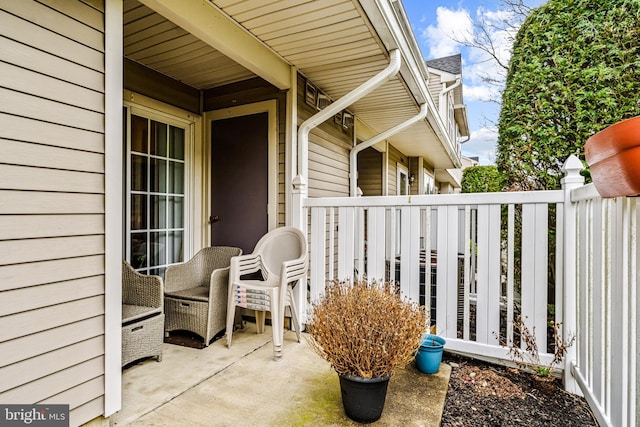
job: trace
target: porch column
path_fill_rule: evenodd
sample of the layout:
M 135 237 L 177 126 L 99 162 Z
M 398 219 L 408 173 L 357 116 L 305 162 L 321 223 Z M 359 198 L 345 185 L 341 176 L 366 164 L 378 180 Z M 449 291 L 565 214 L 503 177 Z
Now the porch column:
M 122 185 L 122 133 L 123 47 L 122 31 L 123 9 L 122 0 L 109 0 L 105 4 L 105 184 L 105 342 L 104 361 L 105 365 L 104 416 L 107 417 L 121 409 L 122 390 L 121 342 L 122 324 L 121 310 L 122 306 L 122 270 L 121 263 L 123 258 L 122 249 L 123 227 L 122 214 L 123 210 Z
M 583 164 L 575 155 L 571 155 L 565 162 L 562 169 L 565 176 L 561 181 L 561 186 L 564 193 L 564 253 L 563 257 L 564 265 L 563 326 L 562 330 L 563 338 L 572 333 L 577 334 L 577 292 L 576 288 L 577 276 L 576 255 L 577 257 L 576 221 L 577 211 L 575 206 L 571 201 L 571 193 L 574 189 L 584 185 L 584 177 L 579 174 L 583 168 Z M 564 378 L 565 390 L 577 394 L 582 395 L 576 381 L 571 372 L 572 363 L 576 360 L 577 348 L 580 344 L 576 339 L 576 344 L 568 349 L 564 359 Z

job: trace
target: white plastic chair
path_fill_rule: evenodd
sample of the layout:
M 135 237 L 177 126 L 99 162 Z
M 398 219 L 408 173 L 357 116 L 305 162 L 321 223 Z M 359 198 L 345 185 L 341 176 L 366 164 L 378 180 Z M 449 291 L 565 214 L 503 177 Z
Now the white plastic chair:
M 251 254 L 233 257 L 230 268 L 226 331 L 227 347 L 231 345 L 236 306 L 256 310 L 256 321 L 258 333 L 264 332 L 264 323 L 267 310 L 271 312 L 274 353 L 275 360 L 281 359 L 284 330 L 285 307 L 289 305 L 298 342 L 300 342 L 300 324 L 292 290 L 293 285 L 307 274 L 308 266 L 307 241 L 302 231 L 294 227 L 282 227 L 273 230 L 262 237 Z M 241 277 L 260 270 L 263 280 L 248 280 Z

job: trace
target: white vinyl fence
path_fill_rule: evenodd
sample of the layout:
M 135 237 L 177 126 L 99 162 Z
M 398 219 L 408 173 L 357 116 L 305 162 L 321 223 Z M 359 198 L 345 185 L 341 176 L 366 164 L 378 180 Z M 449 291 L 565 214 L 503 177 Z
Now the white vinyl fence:
M 543 362 L 549 361 L 554 351 L 550 321 L 563 322 L 562 335 L 576 335 L 576 344 L 569 349 L 562 367 L 566 390 L 585 395 L 600 424 L 620 427 L 640 425 L 639 306 L 637 228 L 640 220 L 637 198 L 601 199 L 592 184 L 584 186 L 580 174 L 581 162 L 573 156 L 566 161 L 563 190 L 534 192 L 313 199 L 294 197 L 294 202 L 304 214 L 302 228 L 307 228 L 310 247 L 309 295 L 299 294 L 300 302 L 307 303 L 320 297 L 327 282 L 333 280 L 368 279 L 396 281 L 402 295 L 428 307 L 438 334 L 447 339 L 446 349 L 489 360 L 508 359 L 507 350 L 499 344 L 514 340 L 514 321 L 520 314 L 529 330 L 533 329 Z
M 637 198 L 601 199 L 591 183 L 571 192 L 571 200 L 576 210 L 577 258 L 577 303 L 576 307 L 578 342 L 575 360 L 571 364 L 572 372 L 601 425 L 622 426 L 636 426 L 640 423 L 638 395 L 640 370 L 638 357 L 640 336 L 638 327 L 640 298 L 637 290 L 639 282 L 638 270 L 637 229 L 640 219 L 640 211 Z
M 447 349 L 489 358 L 508 359 L 506 349 L 499 344 L 513 340 L 513 321 L 519 313 L 529 328 L 534 329 L 539 348 L 546 354 L 550 320 L 562 322 L 562 285 L 561 262 L 563 243 L 556 233 L 550 233 L 550 225 L 563 222 L 564 196 L 562 191 L 379 197 L 309 199 L 304 203 L 310 212 L 310 301 L 318 299 L 328 280 L 345 280 L 362 278 L 397 281 L 402 295 L 430 308 L 437 334 L 447 338 Z

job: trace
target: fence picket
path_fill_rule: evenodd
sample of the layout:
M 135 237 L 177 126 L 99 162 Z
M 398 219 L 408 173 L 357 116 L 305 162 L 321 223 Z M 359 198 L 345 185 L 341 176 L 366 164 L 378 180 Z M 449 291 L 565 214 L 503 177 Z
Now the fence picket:
M 386 244 L 384 239 L 385 235 L 385 207 L 373 207 L 368 209 L 366 243 L 367 241 L 367 278 L 371 280 L 384 281 L 385 275 L 385 252 Z
M 354 278 L 354 263 L 355 245 L 354 238 L 355 230 L 354 226 L 355 216 L 355 208 L 351 207 L 338 207 L 338 280 L 348 280 Z
M 326 213 L 325 208 L 313 208 L 311 211 L 311 234 L 313 237 L 311 240 L 311 251 L 314 255 L 310 260 L 310 277 L 312 285 L 310 295 L 311 301 L 315 301 L 319 299 L 320 295 L 324 290 L 326 270 Z M 330 245 L 329 252 L 333 250 Z M 329 265 L 329 271 L 333 268 Z

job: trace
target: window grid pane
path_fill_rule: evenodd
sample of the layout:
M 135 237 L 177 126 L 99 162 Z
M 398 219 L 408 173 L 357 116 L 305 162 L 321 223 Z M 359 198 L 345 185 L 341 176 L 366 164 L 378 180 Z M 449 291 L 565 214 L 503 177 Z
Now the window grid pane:
M 131 144 L 128 157 L 130 161 L 130 184 L 128 200 L 130 204 L 129 247 L 132 266 L 142 273 L 163 275 L 167 265 L 183 262 L 184 232 L 184 187 L 185 177 L 184 150 L 185 130 L 139 116 L 131 115 Z

